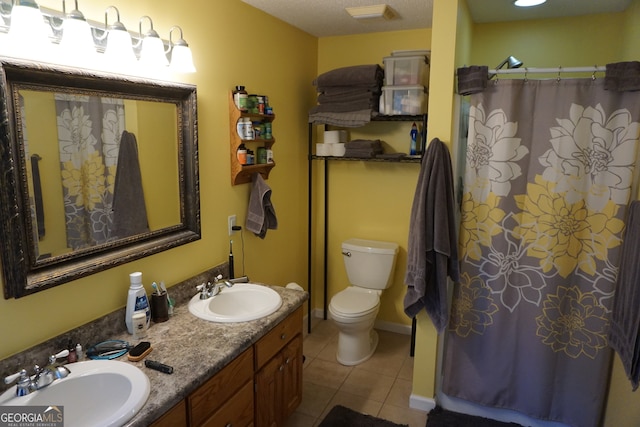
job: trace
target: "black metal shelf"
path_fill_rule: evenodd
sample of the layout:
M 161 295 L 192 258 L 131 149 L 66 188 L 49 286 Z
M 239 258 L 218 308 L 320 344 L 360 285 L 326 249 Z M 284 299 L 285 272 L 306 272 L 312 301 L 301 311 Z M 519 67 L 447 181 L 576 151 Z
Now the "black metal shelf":
M 329 156 L 319 156 L 312 154 L 314 126 L 328 126 L 327 124 L 309 123 L 308 132 L 308 272 L 307 276 L 309 297 L 308 302 L 308 332 L 311 333 L 312 307 L 312 249 L 313 245 L 312 226 L 313 212 L 312 208 L 313 180 L 313 162 L 324 160 L 324 233 L 323 262 L 324 298 L 323 302 L 324 308 L 323 318 L 327 319 L 328 298 L 327 291 L 327 251 L 328 229 L 328 188 L 329 164 L 333 161 L 350 161 L 392 163 L 421 163 L 422 155 L 399 158 L 364 158 Z M 420 115 L 372 115 L 371 122 L 421 122 L 423 130 L 420 141 L 419 153 L 425 154 L 426 142 L 427 114 Z M 413 348 L 415 337 L 415 318 L 412 325 L 412 348 L 410 353 L 413 357 Z

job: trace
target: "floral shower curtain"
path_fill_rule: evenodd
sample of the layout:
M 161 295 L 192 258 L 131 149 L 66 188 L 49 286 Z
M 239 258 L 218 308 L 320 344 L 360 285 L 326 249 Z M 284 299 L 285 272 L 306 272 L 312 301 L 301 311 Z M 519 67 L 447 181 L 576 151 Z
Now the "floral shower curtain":
M 472 95 L 460 228 L 461 281 L 455 284 L 443 366 L 443 390 L 445 394 L 491 407 L 515 410 L 533 417 L 581 427 L 599 426 L 607 385 L 611 353 L 606 340 L 628 204 L 633 196 L 638 152 L 640 105 L 637 93 L 605 90 L 603 79 L 589 79 L 505 80 L 490 83 L 484 91 Z
M 63 94 L 55 94 L 61 171 L 67 231 L 67 245 L 74 250 L 105 243 L 109 240 L 109 231 L 112 219 L 112 202 L 120 138 L 125 128 L 124 103 L 119 99 Z

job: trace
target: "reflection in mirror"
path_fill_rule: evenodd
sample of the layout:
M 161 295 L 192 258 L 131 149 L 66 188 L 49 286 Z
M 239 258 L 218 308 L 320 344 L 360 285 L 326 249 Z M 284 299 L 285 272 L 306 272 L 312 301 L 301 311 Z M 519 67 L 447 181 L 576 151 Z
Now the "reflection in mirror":
M 197 166 L 196 95 L 195 86 L 91 74 L 68 69 L 50 69 L 37 65 L 6 60 L 3 64 L 2 144 L 8 148 L 2 152 L 2 205 L 1 220 L 4 239 L 1 244 L 6 297 L 19 297 L 200 238 L 199 205 Z

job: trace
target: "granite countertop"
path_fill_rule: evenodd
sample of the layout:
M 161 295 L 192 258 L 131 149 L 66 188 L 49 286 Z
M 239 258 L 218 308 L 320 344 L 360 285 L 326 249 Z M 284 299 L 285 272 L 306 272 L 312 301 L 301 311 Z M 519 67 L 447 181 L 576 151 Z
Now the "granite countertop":
M 147 426 L 191 393 L 257 341 L 281 321 L 303 304 L 307 297 L 308 293 L 277 286 L 268 286 L 278 292 L 282 298 L 282 305 L 278 311 L 264 318 L 252 321 L 239 323 L 216 323 L 200 319 L 189 313 L 187 303 L 180 304 L 174 308 L 174 315 L 166 322 L 156 324 L 152 322 L 144 341 L 149 341 L 153 349 L 147 357 L 139 362 L 129 362 L 125 356 L 116 359 L 124 361 L 138 367 L 145 372 L 150 381 L 150 395 L 145 405 L 135 417 L 128 422 L 126 426 Z M 148 359 L 160 362 L 174 367 L 174 374 L 165 374 L 145 367 L 143 362 Z M 114 336 L 113 339 L 121 339 L 132 343 L 132 336 L 125 332 L 120 336 Z

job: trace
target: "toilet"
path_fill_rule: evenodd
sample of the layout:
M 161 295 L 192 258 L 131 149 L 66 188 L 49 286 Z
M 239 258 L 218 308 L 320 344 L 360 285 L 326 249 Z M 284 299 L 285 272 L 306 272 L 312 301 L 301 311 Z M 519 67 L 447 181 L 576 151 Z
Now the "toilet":
M 329 313 L 339 330 L 336 359 L 340 364 L 351 366 L 359 364 L 369 359 L 374 353 L 378 343 L 378 336 L 373 327 L 380 305 L 380 296 L 383 290 L 390 286 L 395 266 L 395 261 L 399 246 L 395 243 L 360 239 L 348 239 L 342 243 L 342 253 L 350 286 L 334 295 L 329 303 Z

